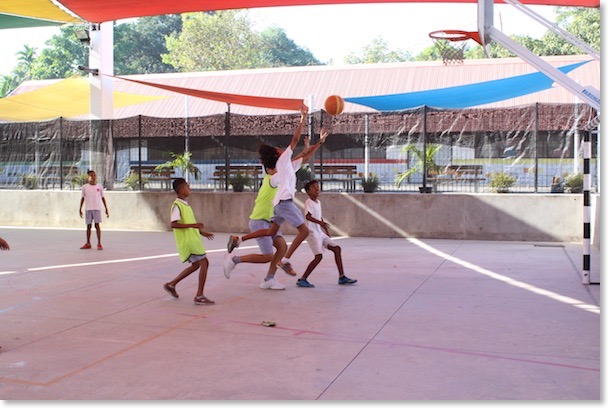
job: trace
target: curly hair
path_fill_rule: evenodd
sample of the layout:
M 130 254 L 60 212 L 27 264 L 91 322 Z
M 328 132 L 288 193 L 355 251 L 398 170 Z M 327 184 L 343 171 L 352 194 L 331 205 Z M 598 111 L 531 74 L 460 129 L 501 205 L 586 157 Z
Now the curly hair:
M 275 169 L 277 161 L 280 155 L 276 148 L 272 146 L 264 144 L 265 145 L 261 145 L 258 151 L 260 156 L 260 159 L 263 165 L 267 169 Z

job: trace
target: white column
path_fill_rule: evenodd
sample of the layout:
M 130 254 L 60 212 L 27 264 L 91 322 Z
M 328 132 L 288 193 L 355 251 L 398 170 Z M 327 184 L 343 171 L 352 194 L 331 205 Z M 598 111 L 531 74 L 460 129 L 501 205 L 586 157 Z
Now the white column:
M 92 24 L 90 30 L 90 35 L 91 39 L 89 57 L 89 68 L 94 69 L 98 69 L 100 75 L 89 74 L 90 86 L 90 107 L 91 119 L 113 119 L 113 84 L 111 76 L 114 74 L 113 51 L 113 21 L 100 24 Z

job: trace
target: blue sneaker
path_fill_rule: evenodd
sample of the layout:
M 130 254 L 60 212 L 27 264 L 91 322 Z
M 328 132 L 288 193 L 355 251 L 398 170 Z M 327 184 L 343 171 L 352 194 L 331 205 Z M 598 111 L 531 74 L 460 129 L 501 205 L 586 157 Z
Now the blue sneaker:
M 307 281 L 306 279 L 298 279 L 296 285 L 300 287 L 310 288 L 314 288 L 315 286 Z
M 352 279 L 345 276 L 341 276 L 343 277 L 340 277 L 338 283 L 342 285 L 345 284 L 353 284 L 357 282 L 357 280 L 356 279 Z

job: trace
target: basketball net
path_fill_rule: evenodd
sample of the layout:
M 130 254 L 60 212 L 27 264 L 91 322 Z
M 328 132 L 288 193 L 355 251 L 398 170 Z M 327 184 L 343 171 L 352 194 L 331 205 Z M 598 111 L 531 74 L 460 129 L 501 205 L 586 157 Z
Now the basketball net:
M 476 32 L 470 32 L 459 30 L 441 30 L 429 33 L 429 37 L 433 40 L 435 47 L 441 55 L 444 65 L 458 65 L 463 63 L 464 57 L 464 52 L 467 40 L 472 39 L 479 43 L 479 34 Z

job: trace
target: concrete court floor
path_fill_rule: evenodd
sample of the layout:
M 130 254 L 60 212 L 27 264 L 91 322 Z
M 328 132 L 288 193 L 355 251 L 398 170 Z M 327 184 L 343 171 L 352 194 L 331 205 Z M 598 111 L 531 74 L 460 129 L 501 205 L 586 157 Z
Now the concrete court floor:
M 550 243 L 356 238 L 340 239 L 347 275 L 360 281 L 349 287 L 338 285 L 332 253 L 327 254 L 309 279 L 317 288 L 296 288 L 295 279 L 278 270 L 277 277 L 288 286 L 284 291 L 261 290 L 258 286 L 268 265 L 239 264 L 228 281 L 221 270 L 228 234 L 217 234 L 215 240 L 204 240 L 211 261 L 205 294 L 218 303 L 209 307 L 193 305 L 197 279 L 192 275 L 178 285 L 179 299 L 172 299 L 161 287 L 185 267 L 178 261 L 172 232 L 103 231 L 104 251 L 77 249 L 84 243 L 84 230 L 0 228 L 0 235 L 9 241 L 12 250 L 0 252 L 0 398 L 8 404 L 13 400 L 385 400 L 395 401 L 600 400 L 600 285 L 581 284 L 582 245 Z M 297 271 L 302 272 L 312 256 L 305 242 L 292 258 Z M 235 252 L 242 254 L 258 251 L 251 240 Z M 599 252 L 593 251 L 592 271 L 599 274 Z M 261 326 L 263 320 L 276 321 L 276 327 Z

